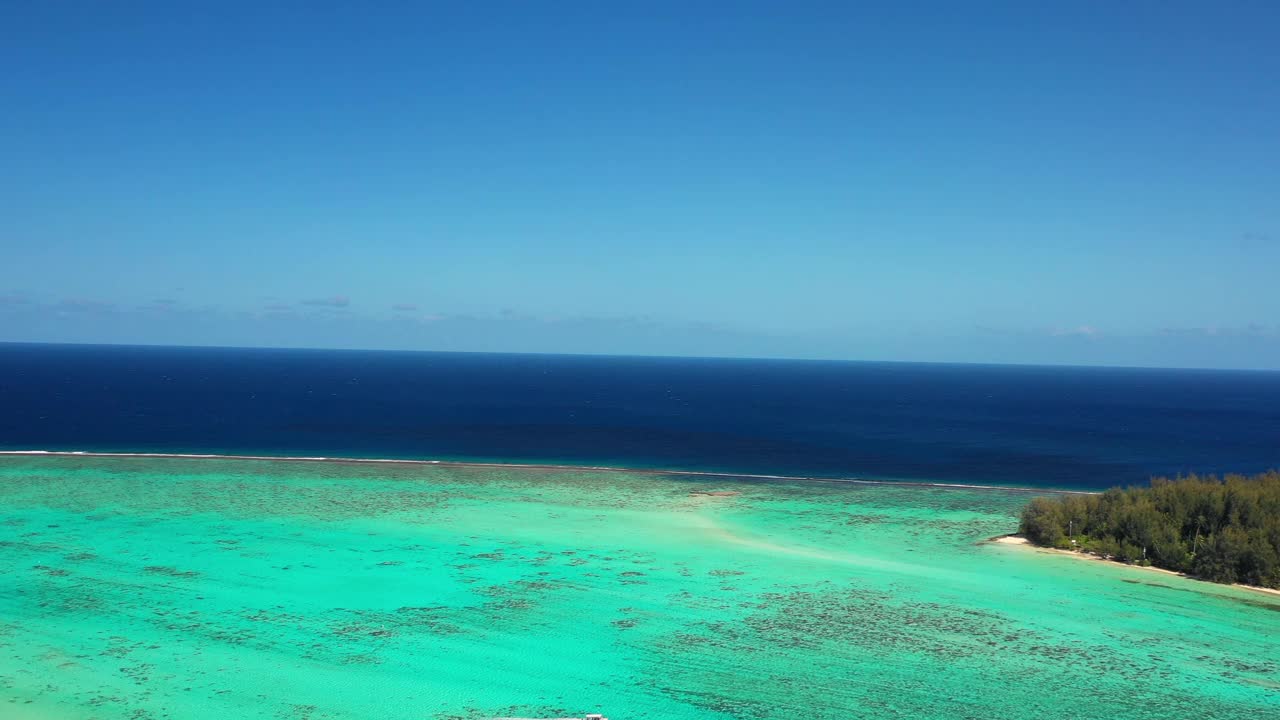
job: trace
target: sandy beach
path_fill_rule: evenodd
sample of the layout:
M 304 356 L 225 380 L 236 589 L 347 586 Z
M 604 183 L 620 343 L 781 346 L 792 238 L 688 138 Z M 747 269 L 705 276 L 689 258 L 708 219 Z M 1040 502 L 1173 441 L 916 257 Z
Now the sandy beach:
M 1142 566 L 1108 559 L 1091 553 L 1038 546 L 1031 543 L 1027 538 L 1017 535 L 1005 535 L 994 538 L 989 542 L 1005 545 L 1020 546 L 1037 551 L 1070 557 L 1083 560 L 1096 561 L 1137 570 L 1166 574 L 1203 582 L 1209 582 L 1188 574 L 1152 566 Z M 1280 596 L 1280 589 L 1276 589 L 1237 583 L 1230 584 L 1218 583 L 1211 583 L 1273 595 Z

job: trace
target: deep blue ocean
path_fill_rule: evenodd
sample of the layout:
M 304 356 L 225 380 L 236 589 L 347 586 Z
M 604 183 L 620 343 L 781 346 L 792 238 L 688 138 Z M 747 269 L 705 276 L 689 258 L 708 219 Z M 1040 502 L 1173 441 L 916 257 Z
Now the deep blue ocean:
M 773 474 L 1090 488 L 1145 482 L 1152 475 L 1197 472 L 1252 472 L 1280 466 L 1280 372 L 1261 372 L 801 361 L 345 351 L 0 344 L 0 448 L 344 456 L 589 464 Z

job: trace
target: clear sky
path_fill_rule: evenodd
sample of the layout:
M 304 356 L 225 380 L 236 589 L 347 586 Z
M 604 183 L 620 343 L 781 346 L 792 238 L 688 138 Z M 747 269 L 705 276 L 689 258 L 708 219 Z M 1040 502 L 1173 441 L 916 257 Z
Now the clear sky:
M 978 2 L 810 3 L 285 3 L 4 3 L 0 18 L 0 340 L 529 351 L 1280 368 L 1280 4 L 1273 2 Z

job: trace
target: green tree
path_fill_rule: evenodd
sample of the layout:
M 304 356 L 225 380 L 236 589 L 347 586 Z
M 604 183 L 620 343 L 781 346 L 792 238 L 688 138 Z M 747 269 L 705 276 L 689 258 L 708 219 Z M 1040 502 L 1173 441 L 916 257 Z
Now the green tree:
M 1177 479 L 1155 478 L 1149 486 L 1111 489 L 1096 495 L 1067 495 L 1033 498 L 1021 515 L 1020 531 L 1029 541 L 1043 546 L 1078 549 L 1125 562 L 1147 563 L 1219 582 L 1240 582 L 1280 588 L 1280 472 L 1273 471 L 1252 477 L 1229 475 L 1224 478 L 1192 476 Z

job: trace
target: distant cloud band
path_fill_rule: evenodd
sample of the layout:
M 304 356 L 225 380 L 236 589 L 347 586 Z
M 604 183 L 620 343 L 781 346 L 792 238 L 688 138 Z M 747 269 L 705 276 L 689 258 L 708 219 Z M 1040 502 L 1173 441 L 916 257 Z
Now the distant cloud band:
M 301 304 L 309 306 L 329 307 L 336 308 L 347 308 L 350 304 L 350 298 L 344 295 L 335 295 L 330 297 L 307 299 L 301 301 Z

